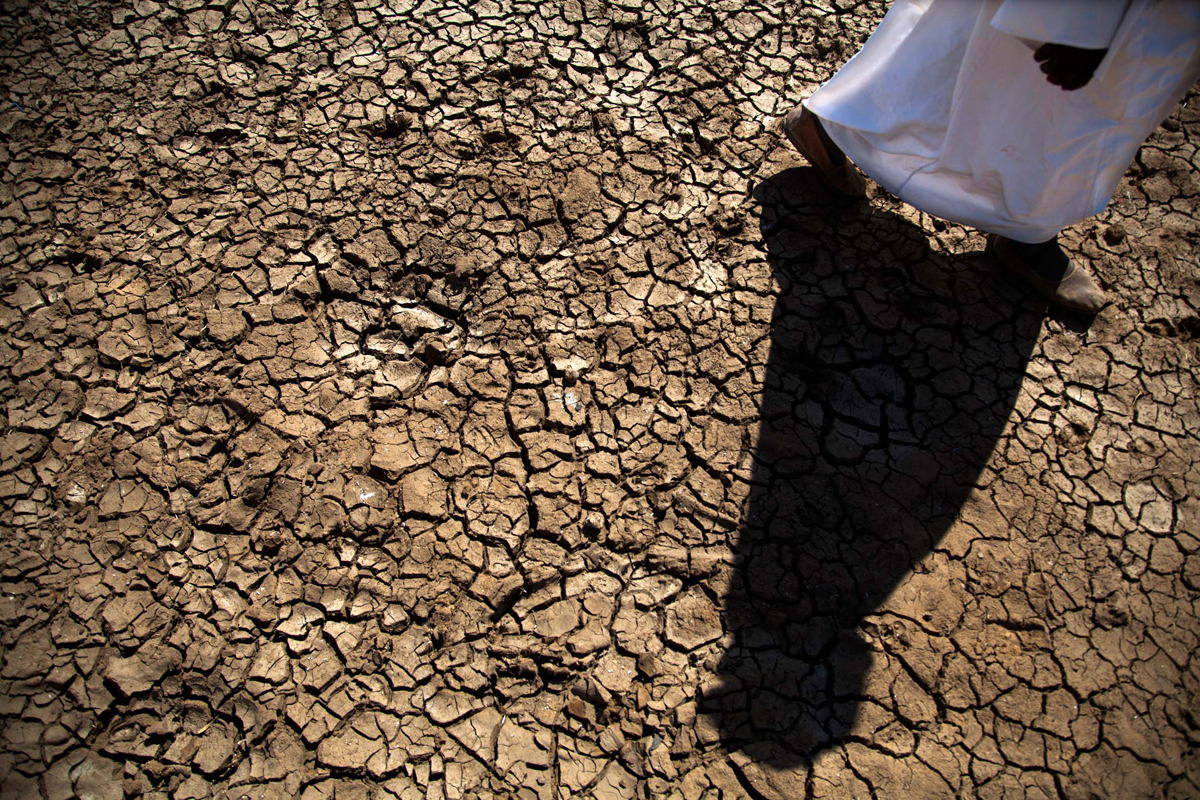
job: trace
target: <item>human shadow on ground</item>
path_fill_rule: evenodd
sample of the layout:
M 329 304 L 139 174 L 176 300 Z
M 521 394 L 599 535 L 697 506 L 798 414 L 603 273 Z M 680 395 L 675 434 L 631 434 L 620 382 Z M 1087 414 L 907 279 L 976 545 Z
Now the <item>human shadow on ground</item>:
M 735 640 L 719 662 L 718 677 L 702 688 L 699 709 L 729 752 L 741 750 L 765 767 L 790 768 L 808 763 L 822 751 L 845 741 L 859 709 L 871 653 L 857 628 L 946 534 L 988 460 L 1014 406 L 1042 320 L 1039 304 L 1024 304 L 1025 291 L 1006 281 L 983 252 L 947 258 L 931 251 L 924 231 L 895 214 L 866 204 L 837 205 L 808 168 L 786 170 L 760 183 L 752 194 L 760 206 L 762 232 L 779 292 L 773 315 L 750 497 L 734 544 L 736 567 L 723 607 L 725 629 Z

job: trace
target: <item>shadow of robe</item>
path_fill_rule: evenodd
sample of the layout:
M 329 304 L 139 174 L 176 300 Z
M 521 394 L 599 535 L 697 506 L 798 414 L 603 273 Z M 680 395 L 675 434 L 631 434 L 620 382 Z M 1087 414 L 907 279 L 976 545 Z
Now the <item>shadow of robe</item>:
M 871 656 L 858 627 L 934 548 L 953 522 L 987 463 L 1013 409 L 1043 317 L 1023 305 L 1024 291 L 1003 278 L 984 253 L 947 257 L 931 252 L 925 232 L 897 215 L 865 204 L 836 205 L 808 168 L 783 171 L 755 187 L 761 227 L 779 292 L 773 315 L 751 489 L 734 546 L 735 564 L 721 613 L 734 642 L 720 659 L 716 678 L 701 688 L 699 710 L 728 752 L 742 751 L 767 768 L 791 768 L 810 763 L 821 751 L 845 741 L 858 713 Z

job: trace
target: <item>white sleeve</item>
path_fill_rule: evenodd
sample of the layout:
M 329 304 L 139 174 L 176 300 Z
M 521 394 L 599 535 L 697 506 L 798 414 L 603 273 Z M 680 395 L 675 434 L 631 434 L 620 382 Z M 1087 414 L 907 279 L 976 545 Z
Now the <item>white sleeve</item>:
M 1089 49 L 1107 49 L 1112 43 L 1130 4 L 1130 0 L 1004 0 L 990 22 L 993 28 L 1020 38 L 1037 42 L 1047 42 Z

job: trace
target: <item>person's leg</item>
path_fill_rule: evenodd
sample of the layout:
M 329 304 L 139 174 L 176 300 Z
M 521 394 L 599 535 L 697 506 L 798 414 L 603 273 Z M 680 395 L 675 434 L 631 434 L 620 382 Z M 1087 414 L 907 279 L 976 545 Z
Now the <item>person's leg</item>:
M 843 152 L 825 132 L 818 117 L 802 106 L 798 106 L 785 116 L 782 125 L 782 130 L 789 140 L 818 172 L 822 179 L 831 190 L 846 197 L 861 198 L 866 196 L 866 181 L 859 170 L 848 160 Z

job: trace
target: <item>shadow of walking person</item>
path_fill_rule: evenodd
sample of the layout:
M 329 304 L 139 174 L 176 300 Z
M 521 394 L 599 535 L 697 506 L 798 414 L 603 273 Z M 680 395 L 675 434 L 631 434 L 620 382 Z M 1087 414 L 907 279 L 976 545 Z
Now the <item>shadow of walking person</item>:
M 832 206 L 810 169 L 789 169 L 761 183 L 754 192 L 772 267 L 780 289 L 774 312 L 750 496 L 734 548 L 736 565 L 724 603 L 725 627 L 734 641 L 719 662 L 718 676 L 702 689 L 699 709 L 729 752 L 741 751 L 765 769 L 801 769 L 825 749 L 846 742 L 860 708 L 871 652 L 857 629 L 930 552 L 953 523 L 990 456 L 1015 403 L 1042 317 L 1016 307 L 1022 291 L 1001 280 L 988 280 L 991 267 L 981 253 L 947 259 L 930 251 L 925 233 L 898 215 L 863 204 L 850 208 Z

